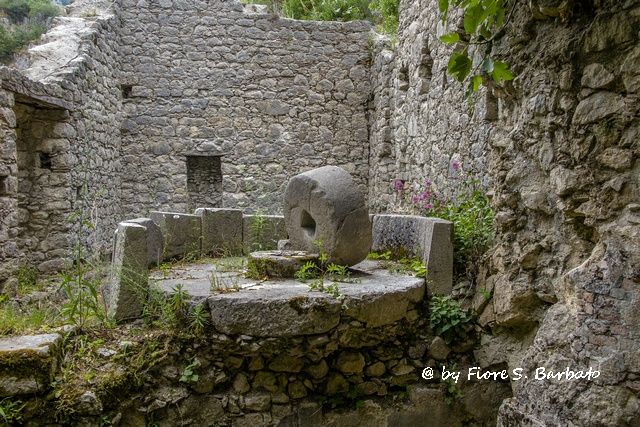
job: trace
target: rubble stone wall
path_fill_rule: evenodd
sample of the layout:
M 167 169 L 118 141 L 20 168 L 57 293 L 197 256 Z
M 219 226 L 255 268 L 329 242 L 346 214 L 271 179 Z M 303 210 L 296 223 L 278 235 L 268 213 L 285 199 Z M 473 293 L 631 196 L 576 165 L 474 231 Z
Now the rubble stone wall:
M 453 161 L 459 162 L 466 174 L 488 185 L 487 162 L 487 146 L 492 127 L 492 121 L 497 118 L 496 99 L 483 90 L 472 103 L 465 98 L 465 89 L 447 74 L 447 62 L 453 48 L 444 45 L 437 38 L 447 32 L 440 23 L 437 0 L 401 0 L 399 29 L 393 54 L 383 51 L 374 58 L 371 73 L 372 82 L 379 84 L 373 86 L 372 116 L 377 120 L 372 123 L 370 141 L 372 154 L 369 184 L 371 203 L 377 212 L 398 207 L 393 195 L 393 181 L 397 179 L 409 182 L 421 182 L 429 178 L 440 192 L 448 193 L 460 183 L 459 175 L 451 166 Z
M 42 274 L 61 270 L 76 243 L 83 244 L 86 254 L 109 254 L 113 230 L 121 214 L 119 199 L 121 102 L 118 81 L 118 21 L 111 10 L 97 12 L 93 7 L 92 14 L 74 15 L 56 18 L 50 31 L 20 61 L 21 71 L 7 68 L 2 70 L 4 84 L 9 90 L 3 91 L 4 124 L 0 127 L 4 135 L 0 173 L 4 188 L 0 193 L 3 198 L 3 219 L 0 231 L 1 255 L 0 288 L 20 264 L 34 265 Z
M 640 301 L 638 265 L 639 255 L 639 123 L 638 30 L 640 26 L 640 2 L 603 1 L 583 4 L 534 1 L 517 7 L 506 35 L 494 43 L 493 54 L 511 64 L 516 79 L 503 90 L 482 94 L 471 113 L 460 85 L 444 75 L 449 51 L 436 38 L 444 32 L 438 18 L 436 1 L 401 1 L 401 21 L 394 67 L 395 79 L 390 123 L 394 137 L 395 176 L 401 179 L 432 178 L 442 190 L 451 184 L 450 161 L 458 157 L 464 169 L 483 180 L 494 202 L 497 234 L 495 247 L 489 252 L 477 288 L 494 295 L 488 305 L 478 304 L 481 324 L 489 329 L 475 355 L 483 367 L 506 365 L 510 368 L 523 367 L 531 379 L 513 383 L 514 397 L 503 404 L 498 425 L 606 424 L 633 425 L 640 421 L 637 308 Z M 536 367 L 559 370 L 599 369 L 603 376 L 594 382 L 533 380 Z M 382 176 L 372 161 L 372 178 Z M 383 184 L 373 181 L 369 188 L 384 188 Z M 475 301 L 483 301 L 479 291 Z
M 128 85 L 123 128 L 122 162 L 127 165 L 123 175 L 122 206 L 129 216 L 157 209 L 184 212 L 188 207 L 185 153 L 196 151 L 222 154 L 223 202 L 224 207 L 259 209 L 268 213 L 280 213 L 284 187 L 289 177 L 306 170 L 325 165 L 340 165 L 354 175 L 365 192 L 368 174 L 368 129 L 367 108 L 369 96 L 369 24 L 361 22 L 352 23 L 293 21 L 266 14 L 246 14 L 239 3 L 220 1 L 173 2 L 124 0 L 121 6 L 123 83 Z

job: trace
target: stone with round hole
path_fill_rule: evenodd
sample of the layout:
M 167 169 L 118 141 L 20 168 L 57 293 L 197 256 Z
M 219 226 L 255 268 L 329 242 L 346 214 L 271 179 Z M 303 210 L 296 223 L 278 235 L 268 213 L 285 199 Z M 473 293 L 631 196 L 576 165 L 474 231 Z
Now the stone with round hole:
M 284 212 L 286 227 L 292 249 L 313 252 L 321 250 L 327 253 L 329 262 L 351 266 L 365 259 L 371 248 L 372 238 L 371 224 L 365 200 L 349 173 L 343 169 L 335 166 L 327 166 L 302 173 L 291 178 L 285 191 Z

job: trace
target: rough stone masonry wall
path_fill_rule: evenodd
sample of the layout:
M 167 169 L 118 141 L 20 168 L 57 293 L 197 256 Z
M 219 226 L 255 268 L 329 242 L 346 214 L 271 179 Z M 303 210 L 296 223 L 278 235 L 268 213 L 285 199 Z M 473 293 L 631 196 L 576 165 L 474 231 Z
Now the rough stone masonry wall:
M 500 413 L 501 425 L 567 424 L 569 419 L 578 425 L 637 425 L 640 421 L 640 310 L 640 190 L 640 144 L 640 74 L 640 1 L 588 1 L 567 10 L 568 22 L 547 15 L 562 12 L 560 1 L 548 8 L 518 8 L 513 27 L 494 49 L 511 63 L 517 77 L 510 92 L 500 100 L 499 120 L 491 140 L 490 171 L 494 185 L 498 243 L 492 255 L 484 288 L 493 289 L 493 302 L 483 314 L 485 324 L 494 324 L 494 349 L 507 356 L 509 364 L 520 364 L 530 371 L 535 367 L 585 369 L 591 366 L 603 375 L 594 382 L 529 380 L 514 384 L 514 398 L 504 404 Z M 536 333 L 527 351 L 509 350 L 505 343 Z
M 405 179 L 429 177 L 446 190 L 451 158 L 459 157 L 464 167 L 490 185 L 496 217 L 497 239 L 477 288 L 493 292 L 493 298 L 485 309 L 479 293 L 474 307 L 482 309 L 480 322 L 493 333 L 483 337 L 481 348 L 476 351 L 477 362 L 484 367 L 524 367 L 530 379 L 512 383 L 514 397 L 504 402 L 499 417 L 499 425 L 637 425 L 640 421 L 640 362 L 638 305 L 640 301 L 639 167 L 640 105 L 639 48 L 640 4 L 637 0 L 580 2 L 535 1 L 517 6 L 510 30 L 494 47 L 494 54 L 510 63 L 517 77 L 506 92 L 483 94 L 472 115 L 463 100 L 461 86 L 444 75 L 449 52 L 436 38 L 444 32 L 438 18 L 436 1 L 401 1 L 401 15 L 394 74 L 395 84 L 390 122 L 394 141 L 389 156 L 395 159 L 395 177 Z M 551 369 L 599 369 L 603 375 L 594 382 L 534 380 L 536 367 Z M 382 205 L 392 202 L 391 184 L 382 182 L 380 177 L 394 178 L 372 160 L 370 191 Z M 385 79 L 384 59 L 379 54 L 373 61 L 373 82 Z M 377 135 L 384 126 L 373 120 L 371 152 L 382 151 Z M 376 102 L 371 116 L 384 117 Z M 375 97 L 384 90 L 374 84 Z
M 17 214 L 18 206 L 17 194 L 18 186 L 18 180 L 15 125 L 15 116 L 12 109 L 14 100 L 11 92 L 0 88 L 0 103 L 1 113 L 0 120 L 0 180 L 0 292 L 5 282 L 10 276 L 14 269 L 13 265 L 19 254 L 16 241 L 18 230 L 18 218 Z
M 497 100 L 485 98 L 485 106 L 470 115 L 461 97 L 460 85 L 444 77 L 446 53 L 435 38 L 440 34 L 436 1 L 401 1 L 401 24 L 396 62 L 397 84 L 394 117 L 397 176 L 405 179 L 421 173 L 445 182 L 449 159 L 459 154 L 466 170 L 472 166 L 490 184 L 496 216 L 497 241 L 477 288 L 493 292 L 493 299 L 481 313 L 480 322 L 492 332 L 483 336 L 481 348 L 476 351 L 477 362 L 484 367 L 524 367 L 529 379 L 512 383 L 514 397 L 504 402 L 499 415 L 499 425 L 637 425 L 640 421 L 640 330 L 640 271 L 639 134 L 640 130 L 639 65 L 640 1 L 631 0 L 582 2 L 535 1 L 517 6 L 510 30 L 494 47 L 494 54 L 510 63 L 517 78 Z M 535 381 L 534 370 L 538 367 L 560 370 L 599 369 L 602 376 L 594 381 Z
M 42 273 L 61 269 L 76 239 L 95 254 L 109 252 L 113 230 L 120 214 L 118 195 L 120 162 L 119 157 L 120 93 L 116 78 L 118 35 L 116 28 L 118 23 L 110 9 L 96 2 L 91 3 L 90 14 L 83 10 L 89 2 L 77 1 L 69 16 L 55 19 L 53 28 L 23 58 L 23 75 L 8 69 L 3 70 L 5 80 L 10 80 L 13 90 L 5 91 L 2 99 L 5 122 L 1 127 L 4 137 L 0 177 L 5 176 L 0 196 L 3 200 L 3 221 L 0 227 L 0 270 L 0 285 L 8 279 L 19 263 L 35 264 Z M 26 108 L 21 102 L 29 97 L 14 98 L 14 91 L 32 93 L 61 100 L 69 111 Z M 34 179 L 34 167 L 42 165 L 35 152 L 25 158 L 26 147 L 33 143 L 37 139 L 36 151 L 44 152 L 51 163 L 52 173 L 48 178 L 39 171 Z M 80 225 L 83 220 L 91 221 L 96 228 L 89 229 Z M 18 166 L 18 150 L 27 161 Z M 16 179 L 21 173 L 23 185 L 19 190 Z M 30 197 L 35 182 L 39 196 Z M 23 200 L 23 209 L 18 210 L 18 199 Z M 23 134 L 16 136 L 16 125 Z M 17 136 L 24 137 L 24 141 L 17 140 Z
M 439 42 L 438 37 L 447 32 L 440 23 L 437 0 L 400 0 L 400 21 L 394 56 L 388 51 L 376 55 L 371 71 L 374 99 L 371 112 L 372 122 L 370 142 L 372 154 L 369 189 L 372 206 L 379 212 L 396 206 L 392 189 L 393 180 L 398 179 L 410 182 L 420 182 L 430 178 L 441 192 L 450 193 L 460 186 L 459 175 L 450 166 L 453 160 L 459 161 L 465 172 L 487 184 L 487 145 L 492 127 L 491 123 L 496 117 L 496 100 L 484 90 L 478 95 L 475 103 L 469 103 L 465 98 L 463 88 L 446 74 L 447 62 L 452 49 Z M 391 57 L 392 65 L 386 65 Z M 375 86 L 380 82 L 389 83 Z
M 150 210 L 186 211 L 188 203 L 185 154 L 194 151 L 226 153 L 222 160 L 224 206 L 276 212 L 281 210 L 282 192 L 289 177 L 308 169 L 329 164 L 341 166 L 353 174 L 364 191 L 368 174 L 367 104 L 369 96 L 369 25 L 365 23 L 299 22 L 264 14 L 247 14 L 236 1 L 197 1 L 189 3 L 151 0 L 143 2 L 124 0 L 122 4 L 122 66 L 129 96 L 125 101 L 126 117 L 123 129 L 122 161 L 127 165 L 123 178 L 122 206 L 129 216 L 142 214 Z

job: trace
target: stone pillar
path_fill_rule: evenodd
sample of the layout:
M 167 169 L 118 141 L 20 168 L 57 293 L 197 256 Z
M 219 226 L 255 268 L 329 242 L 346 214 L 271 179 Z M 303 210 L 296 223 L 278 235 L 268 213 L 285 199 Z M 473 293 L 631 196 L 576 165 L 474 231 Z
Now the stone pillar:
M 116 233 L 111 275 L 107 286 L 106 299 L 109 314 L 119 321 L 140 317 L 148 292 L 148 261 L 147 228 L 138 224 L 124 222 L 119 224 Z

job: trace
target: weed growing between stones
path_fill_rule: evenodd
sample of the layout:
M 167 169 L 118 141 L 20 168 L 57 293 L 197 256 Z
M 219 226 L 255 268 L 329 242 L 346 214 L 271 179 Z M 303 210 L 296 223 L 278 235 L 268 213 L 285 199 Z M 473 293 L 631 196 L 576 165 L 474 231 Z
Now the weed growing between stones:
M 429 303 L 430 319 L 429 317 L 430 325 L 436 335 L 441 336 L 447 344 L 450 344 L 466 340 L 472 332 L 473 328 L 473 316 L 467 311 L 462 309 L 457 301 L 447 296 L 433 296 Z
M 190 364 L 186 366 L 182 372 L 181 376 L 179 381 L 185 383 L 197 383 L 199 379 L 199 375 L 194 371 L 200 366 L 200 362 L 195 358 Z
M 22 264 L 18 268 L 14 274 L 17 280 L 17 285 L 16 294 L 19 296 L 25 295 L 29 293 L 40 289 L 41 287 L 38 282 L 39 274 L 37 268 L 31 265 L 27 264 Z
M 340 293 L 337 282 L 346 283 L 360 283 L 359 279 L 351 277 L 351 273 L 348 267 L 334 263 L 328 263 L 328 255 L 324 250 L 321 242 L 316 241 L 314 244 L 319 252 L 319 264 L 312 261 L 306 262 L 295 274 L 295 278 L 299 281 L 305 283 L 310 280 L 309 290 L 324 292 L 332 296 L 337 299 L 342 299 L 345 297 Z M 333 281 L 325 286 L 325 280 Z
M 11 398 L 5 398 L 0 401 L 0 419 L 4 424 L 9 425 L 19 424 L 22 420 L 22 411 L 26 404 L 19 400 L 14 400 Z
M 231 277 L 222 277 L 215 271 L 213 271 L 209 274 L 210 290 L 213 293 L 221 293 L 236 292 L 240 290 L 239 279 L 237 276 Z
M 258 209 L 251 219 L 250 229 L 252 236 L 252 240 L 251 246 L 247 252 L 256 251 L 260 251 L 264 249 L 263 246 L 262 241 L 265 234 L 266 233 L 267 221 L 262 211 L 259 210 Z

